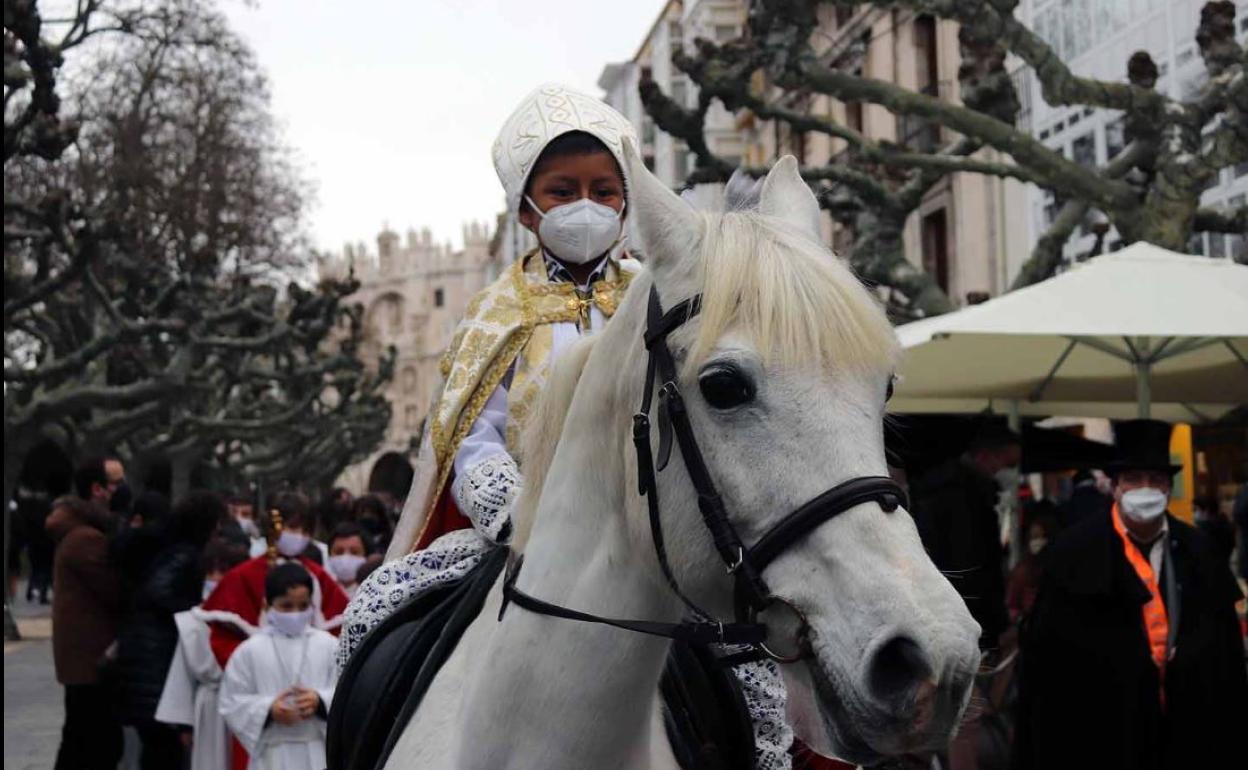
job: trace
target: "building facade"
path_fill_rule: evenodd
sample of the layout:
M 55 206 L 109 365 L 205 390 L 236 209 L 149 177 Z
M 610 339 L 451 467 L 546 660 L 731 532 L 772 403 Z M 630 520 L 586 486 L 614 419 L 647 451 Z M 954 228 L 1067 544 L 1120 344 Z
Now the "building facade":
M 653 23 L 631 60 L 606 65 L 597 82 L 604 92 L 604 100 L 631 121 L 637 129 L 641 143 L 640 151 L 647 166 L 663 182 L 673 187 L 680 186 L 693 167 L 694 158 L 685 143 L 657 129 L 642 105 L 638 90 L 641 82 L 652 79 L 672 100 L 686 107 L 697 106 L 697 88 L 672 63 L 673 52 L 682 49 L 692 52 L 694 39 L 701 38 L 722 42 L 739 37 L 746 24 L 746 0 L 669 0 Z M 716 101 L 707 114 L 706 139 L 712 152 L 731 161 L 741 158 L 744 148 L 742 133 L 738 130 L 735 116 Z
M 369 458 L 345 470 L 338 483 L 357 494 L 370 490 L 371 478 L 383 457 L 392 464 L 399 460 L 412 461 L 439 376 L 438 364 L 471 298 L 499 275 L 506 263 L 491 253 L 491 229 L 484 223 L 471 223 L 463 227 L 463 249 L 454 251 L 450 243 L 435 242 L 429 229 L 408 230 L 404 238 L 387 227 L 376 238 L 376 251 L 370 251 L 363 242 L 346 245 L 341 253 L 323 258 L 318 266 L 322 277 L 345 277 L 351 270 L 362 285 L 346 302 L 362 304 L 364 332 L 363 361 L 375 364 L 392 344 L 397 352 L 395 375 L 386 392 L 392 407 L 392 416 L 383 443 Z
M 1021 183 L 957 173 L 944 179 L 929 194 L 907 225 L 905 239 L 906 257 L 930 270 L 955 303 L 965 302 L 968 295 L 1003 293 L 1027 257 L 1033 234 L 1018 221 L 1028 201 Z M 654 80 L 670 97 L 690 108 L 698 103 L 696 87 L 670 62 L 677 45 L 690 52 L 697 37 L 723 42 L 740 36 L 746 23 L 747 5 L 743 0 L 672 0 L 662 10 L 632 60 L 606 66 L 599 80 L 606 100 L 638 126 L 645 162 L 662 181 L 677 188 L 692 169 L 694 160 L 686 146 L 656 128 L 641 104 L 637 86 L 646 76 Z M 811 40 L 825 61 L 909 88 L 957 99 L 959 61 L 956 24 L 905 12 L 887 11 L 865 4 L 853 9 L 820 6 L 820 25 Z M 822 165 L 844 148 L 840 141 L 818 134 L 790 134 L 784 124 L 757 120 L 748 113 L 731 114 L 715 101 L 705 122 L 708 145 L 720 157 L 752 166 L 765 166 L 792 152 L 803 164 Z M 876 140 L 912 141 L 929 127 L 896 118 L 882 106 L 841 103 L 828 97 L 787 101 L 786 106 L 833 119 Z M 849 238 L 825 213 L 825 234 L 835 249 Z M 949 141 L 947 132 L 935 131 L 932 141 Z M 776 91 L 770 97 L 783 100 L 790 96 Z
M 1127 61 L 1138 50 L 1148 51 L 1160 70 L 1156 90 L 1180 101 L 1192 100 L 1208 77 L 1195 38 L 1204 0 L 1024 0 L 1019 7 L 1020 18 L 1051 46 L 1076 75 L 1110 81 L 1126 82 Z M 1043 101 L 1038 81 L 1026 68 L 1018 73 L 1028 114 L 1030 132 L 1042 142 L 1080 164 L 1101 166 L 1116 156 L 1126 146 L 1120 113 L 1076 107 L 1051 107 Z M 1202 196 L 1203 206 L 1236 208 L 1248 201 L 1248 162 L 1223 170 L 1216 181 Z M 1243 235 L 1196 234 L 1188 244 L 1188 252 L 1221 258 L 1232 257 L 1248 262 L 1248 242 Z M 1051 192 L 1030 186 L 1028 212 L 1036 238 L 1043 232 L 1061 207 Z M 1065 245 L 1067 259 L 1089 252 L 1096 239 L 1090 228 L 1083 227 Z M 1248 44 L 1248 0 L 1235 0 L 1237 32 L 1241 44 Z M 1106 237 L 1105 250 L 1115 250 L 1123 245 L 1112 227 Z

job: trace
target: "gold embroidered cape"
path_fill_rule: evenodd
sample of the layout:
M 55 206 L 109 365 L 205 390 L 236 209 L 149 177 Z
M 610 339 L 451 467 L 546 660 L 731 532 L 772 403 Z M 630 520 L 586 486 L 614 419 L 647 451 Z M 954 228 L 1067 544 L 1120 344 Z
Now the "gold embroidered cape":
M 591 285 L 589 292 L 582 294 L 572 283 L 549 281 L 544 261 L 536 249 L 512 265 L 500 278 L 473 298 L 441 362 L 443 384 L 434 401 L 419 454 L 414 481 L 386 559 L 406 554 L 421 538 L 432 508 L 446 486 L 457 450 L 482 411 L 487 400 L 515 364 L 508 392 L 506 443 L 519 464 L 517 439 L 545 382 L 550 364 L 554 322 L 587 322 L 591 305 L 597 307 L 608 320 L 615 312 L 633 273 L 611 257 L 603 278 Z

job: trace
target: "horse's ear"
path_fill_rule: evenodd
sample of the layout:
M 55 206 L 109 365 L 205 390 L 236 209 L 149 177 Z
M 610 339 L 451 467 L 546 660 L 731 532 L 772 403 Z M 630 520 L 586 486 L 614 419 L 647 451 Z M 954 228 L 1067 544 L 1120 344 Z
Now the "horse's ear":
M 764 214 L 787 221 L 817 241 L 821 241 L 820 212 L 817 200 L 799 173 L 797 160 L 791 155 L 786 155 L 775 164 L 764 180 L 758 210 Z
M 699 232 L 698 217 L 690 205 L 669 189 L 646 168 L 631 141 L 626 139 L 624 143 L 624 155 L 628 166 L 629 200 L 643 256 L 652 269 L 661 269 L 674 265 L 684 256 L 690 253 L 696 244 Z

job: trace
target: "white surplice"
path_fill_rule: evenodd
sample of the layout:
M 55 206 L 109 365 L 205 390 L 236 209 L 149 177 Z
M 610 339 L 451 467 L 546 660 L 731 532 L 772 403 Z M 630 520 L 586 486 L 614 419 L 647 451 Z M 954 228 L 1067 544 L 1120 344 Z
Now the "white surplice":
M 205 612 L 198 607 L 173 615 L 180 636 L 155 715 L 158 721 L 193 728 L 190 770 L 228 770 L 230 763 L 229 736 L 225 722 L 218 710 L 218 690 L 223 673 L 211 649 L 209 621 L 230 622 L 247 634 L 253 633 L 257 630 L 229 613 Z
M 321 713 L 292 725 L 282 725 L 270 719 L 271 706 L 278 694 L 296 685 L 317 691 L 326 714 L 330 706 L 337 677 L 335 658 L 337 640 L 326 631 L 310 628 L 301 636 L 292 638 L 278 634 L 270 628 L 250 638 L 235 651 L 228 661 L 220 689 L 219 708 L 233 734 L 252 757 L 248 770 L 323 770 L 326 764 L 325 749 L 326 722 Z

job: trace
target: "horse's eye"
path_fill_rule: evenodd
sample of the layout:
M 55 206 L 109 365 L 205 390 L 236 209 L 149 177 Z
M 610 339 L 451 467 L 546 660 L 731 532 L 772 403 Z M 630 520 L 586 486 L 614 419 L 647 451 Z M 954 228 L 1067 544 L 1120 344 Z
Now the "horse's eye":
M 699 379 L 699 387 L 704 398 L 710 406 L 716 409 L 726 410 L 751 402 L 755 396 L 754 383 L 742 372 L 736 368 L 726 367 L 711 370 Z
M 886 392 L 886 402 L 892 399 L 890 398 L 893 396 L 896 379 L 896 375 L 890 375 L 887 385 Z

